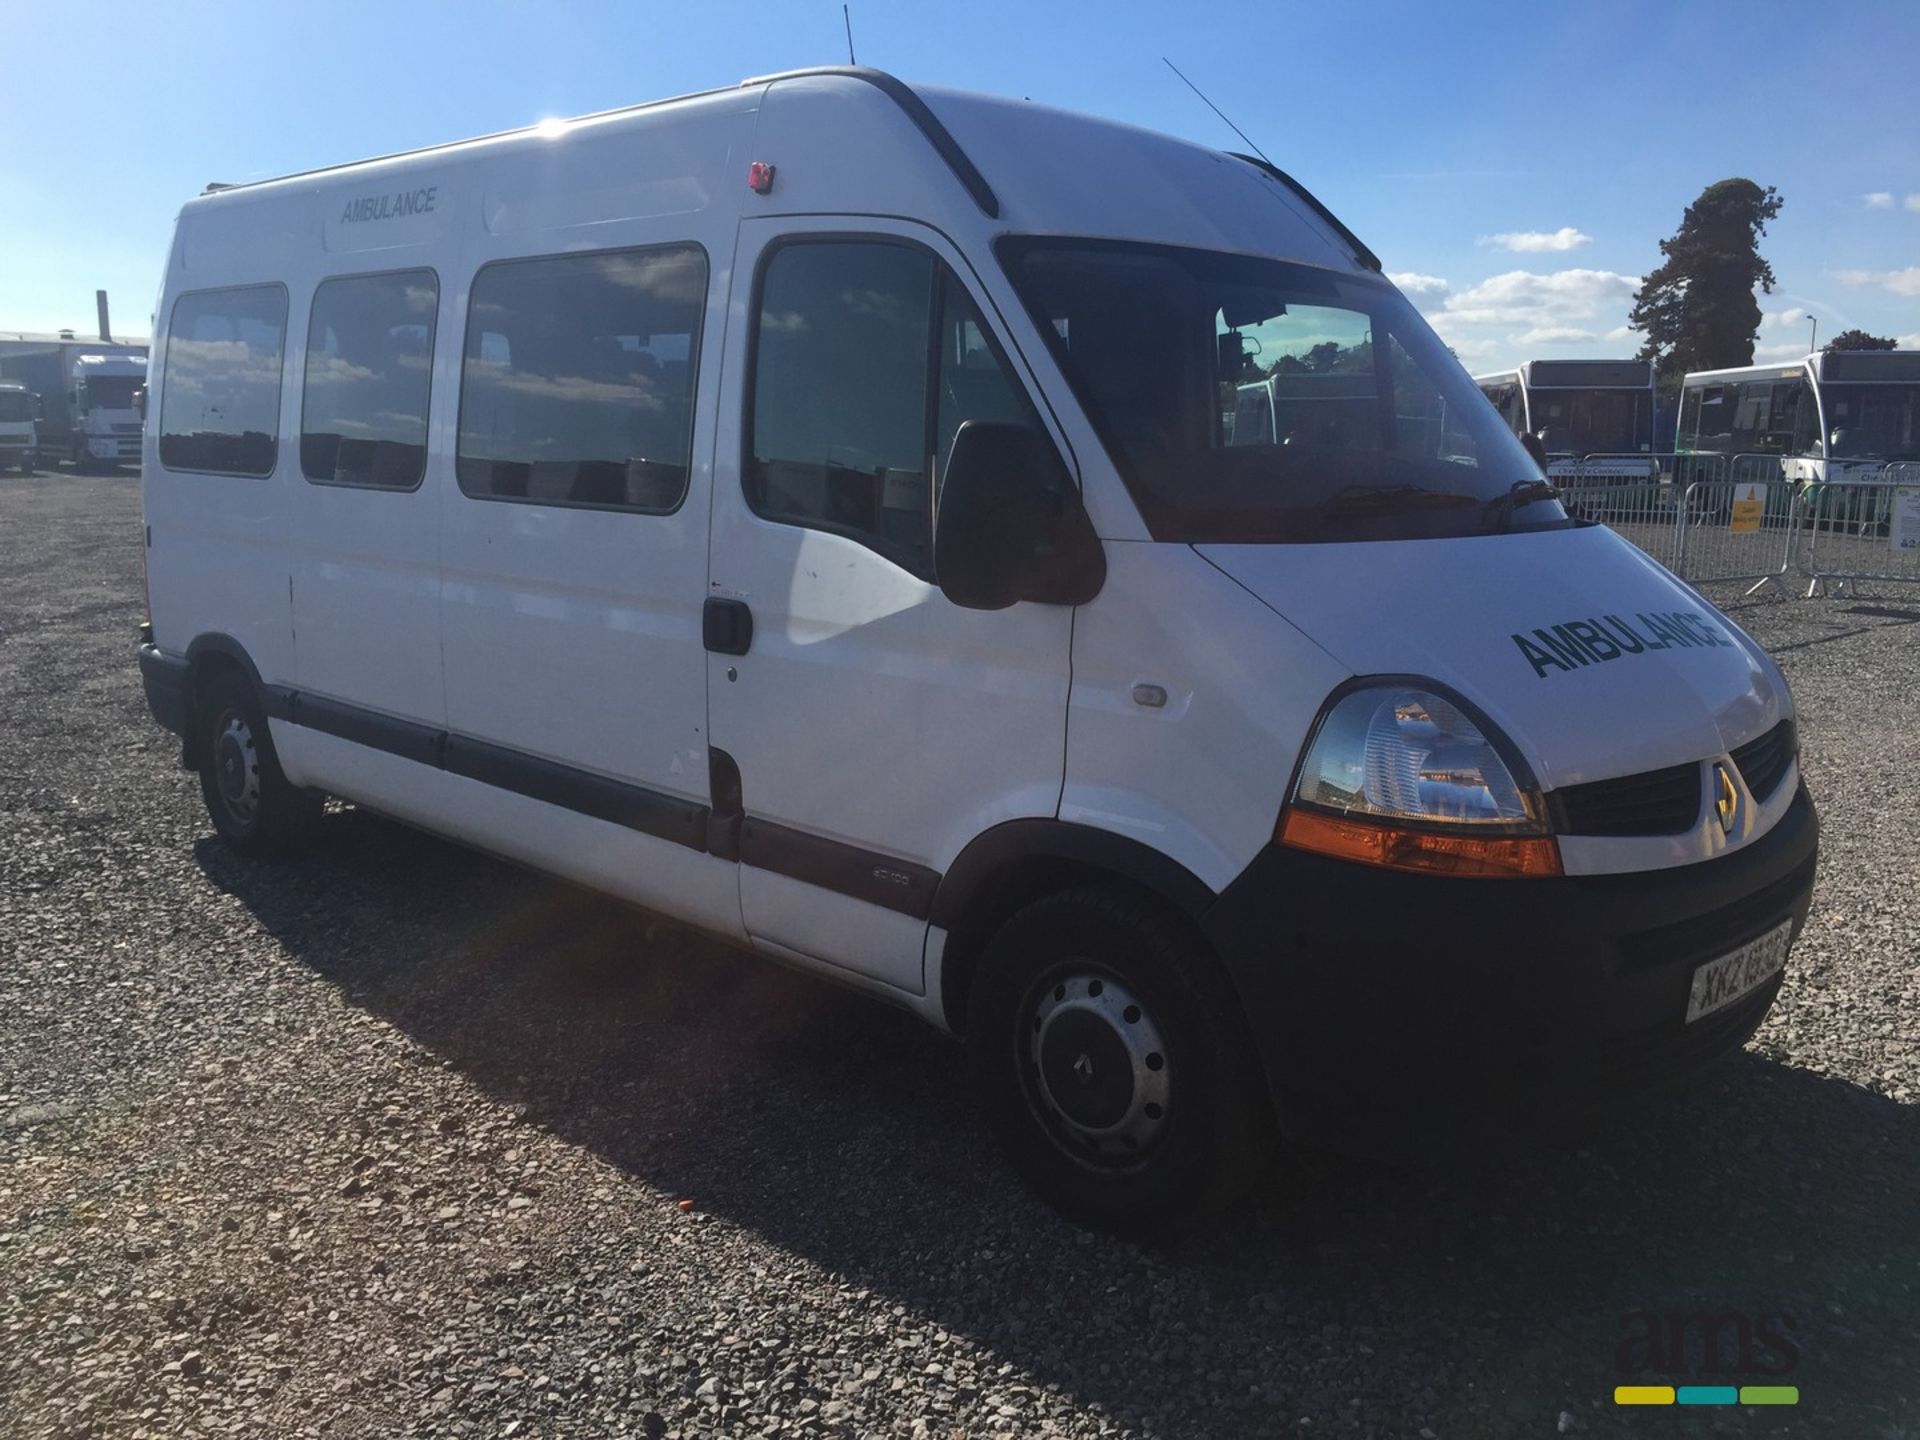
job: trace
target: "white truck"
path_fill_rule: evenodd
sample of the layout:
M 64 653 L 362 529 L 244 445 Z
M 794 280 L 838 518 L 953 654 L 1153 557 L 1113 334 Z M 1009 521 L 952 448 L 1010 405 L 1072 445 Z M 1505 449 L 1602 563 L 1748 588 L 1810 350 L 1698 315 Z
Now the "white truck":
M 137 394 L 147 383 L 145 346 L 63 338 L 42 342 L 0 341 L 0 379 L 13 380 L 41 397 L 38 450 L 43 461 L 69 460 L 73 465 L 139 463 L 142 423 Z
M 23 473 L 31 473 L 36 466 L 38 449 L 37 426 L 38 397 L 18 382 L 0 381 L 0 472 L 16 464 Z

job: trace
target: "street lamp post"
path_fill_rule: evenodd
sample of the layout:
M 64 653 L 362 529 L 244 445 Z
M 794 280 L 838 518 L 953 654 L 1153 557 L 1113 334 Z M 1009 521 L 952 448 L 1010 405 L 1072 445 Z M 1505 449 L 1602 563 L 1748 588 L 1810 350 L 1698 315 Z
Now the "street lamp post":
M 1817 351 L 1817 317 L 1809 316 L 1810 330 L 1809 353 Z

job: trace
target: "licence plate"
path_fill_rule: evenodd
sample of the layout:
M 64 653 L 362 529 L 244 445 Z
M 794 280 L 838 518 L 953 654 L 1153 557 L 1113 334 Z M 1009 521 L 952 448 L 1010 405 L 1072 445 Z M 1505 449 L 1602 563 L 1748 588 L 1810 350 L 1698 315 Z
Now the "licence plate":
M 1689 1023 L 1730 1005 L 1759 987 L 1784 967 L 1791 941 L 1792 924 L 1788 921 L 1722 957 L 1699 966 L 1693 974 L 1686 1016 Z

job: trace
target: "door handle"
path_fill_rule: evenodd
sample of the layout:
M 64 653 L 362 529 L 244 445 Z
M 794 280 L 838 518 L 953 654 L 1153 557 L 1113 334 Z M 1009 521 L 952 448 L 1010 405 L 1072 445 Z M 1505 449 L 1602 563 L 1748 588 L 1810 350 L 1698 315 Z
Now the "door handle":
M 750 647 L 753 629 L 752 614 L 746 603 L 736 599 L 708 597 L 703 606 L 703 643 L 707 651 L 721 654 L 746 655 Z

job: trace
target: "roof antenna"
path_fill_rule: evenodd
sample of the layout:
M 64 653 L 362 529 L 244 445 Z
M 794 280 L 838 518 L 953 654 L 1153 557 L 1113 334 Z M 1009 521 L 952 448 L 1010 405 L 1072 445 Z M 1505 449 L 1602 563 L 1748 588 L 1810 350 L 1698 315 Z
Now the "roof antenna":
M 849 59 L 849 66 L 857 65 L 854 52 L 854 46 L 851 28 L 849 6 L 843 2 L 843 21 L 845 25 Z
M 1271 168 L 1274 163 L 1257 144 L 1213 103 L 1171 60 L 1163 56 L 1163 62 L 1251 149 Z

